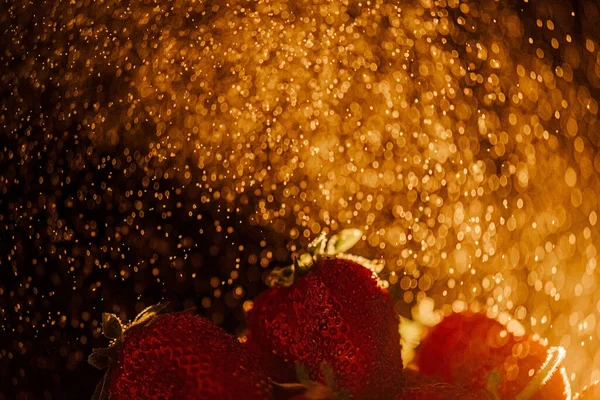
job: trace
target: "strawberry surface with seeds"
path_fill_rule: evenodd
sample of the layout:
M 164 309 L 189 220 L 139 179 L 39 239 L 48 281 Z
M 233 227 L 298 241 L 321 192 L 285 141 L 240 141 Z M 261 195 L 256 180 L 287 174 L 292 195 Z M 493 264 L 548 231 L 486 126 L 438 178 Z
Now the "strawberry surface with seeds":
M 487 389 L 498 398 L 505 399 L 561 400 L 570 398 L 570 387 L 561 364 L 562 356 L 559 350 L 553 350 L 528 336 L 516 336 L 506 330 L 504 325 L 479 313 L 464 312 L 450 315 L 435 326 L 421 344 L 417 358 L 417 364 L 420 372 L 426 375 L 434 376 L 446 382 L 459 384 L 473 389 Z
M 396 400 L 491 400 L 493 399 L 489 393 L 484 391 L 475 391 L 456 386 L 443 382 L 431 382 L 418 386 L 413 386 L 405 388 L 401 395 L 396 398 Z
M 273 287 L 264 292 L 255 300 L 253 309 L 248 312 L 248 345 L 255 351 L 274 379 L 280 382 L 291 382 L 296 379 L 295 366 L 300 365 L 305 367 L 313 380 L 323 383 L 328 381 L 321 366 L 326 362 L 333 374 L 334 390 L 348 397 L 367 400 L 393 398 L 402 386 L 402 365 L 400 339 L 398 331 L 398 317 L 394 311 L 388 293 L 380 287 L 372 271 L 357 263 L 343 259 L 327 258 L 318 262 L 304 275 L 287 287 Z
M 494 400 L 489 392 L 481 390 L 466 389 L 463 387 L 440 381 L 430 376 L 424 375 L 412 369 L 404 369 L 404 378 L 405 386 L 396 400 Z
M 202 400 L 233 399 L 263 400 L 271 398 L 271 387 L 269 379 L 256 360 L 237 339 L 204 318 L 186 312 L 153 316 L 145 322 L 133 325 L 116 337 L 112 347 L 94 353 L 90 358 L 90 362 L 95 365 L 104 357 L 109 369 L 105 378 L 99 385 L 94 398 L 116 400 L 181 400 Z

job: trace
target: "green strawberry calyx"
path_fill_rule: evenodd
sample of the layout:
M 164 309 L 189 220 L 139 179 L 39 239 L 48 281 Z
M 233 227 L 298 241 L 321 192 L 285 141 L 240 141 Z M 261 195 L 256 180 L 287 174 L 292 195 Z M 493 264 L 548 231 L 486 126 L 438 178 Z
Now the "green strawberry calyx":
M 547 357 L 545 361 L 526 386 L 515 398 L 515 400 L 529 400 L 537 393 L 540 388 L 546 384 L 555 373 L 561 373 L 560 369 L 560 365 L 565 358 L 566 352 L 564 348 L 559 346 L 548 348 Z M 487 389 L 494 400 L 502 398 L 498 393 L 503 378 L 501 372 L 496 368 L 489 373 L 487 379 Z M 570 400 L 570 393 L 568 399 Z
M 544 385 L 548 382 L 554 373 L 560 373 L 560 366 L 566 355 L 566 350 L 562 347 L 558 346 L 556 347 L 552 347 L 548 350 L 548 354 L 545 362 L 522 392 L 514 400 L 527 400 L 533 397 L 534 394 Z
M 320 365 L 322 375 L 325 382 L 324 384 L 311 379 L 310 374 L 305 365 L 301 364 L 296 364 L 295 368 L 298 383 L 285 383 L 271 382 L 275 385 L 284 389 L 292 391 L 302 391 L 302 397 L 312 400 L 345 400 L 349 398 L 343 391 L 338 390 L 335 378 L 335 374 L 332 368 L 327 362 L 323 361 Z
M 107 369 L 103 378 L 98 384 L 92 397 L 92 400 L 106 400 L 109 398 L 110 376 L 115 364 L 120 350 L 122 346 L 123 339 L 129 329 L 135 326 L 147 326 L 153 323 L 166 309 L 169 304 L 163 303 L 159 303 L 155 305 L 147 307 L 136 316 L 135 319 L 128 324 L 123 324 L 117 315 L 109 313 L 102 313 L 102 334 L 111 341 L 108 347 L 93 349 L 88 359 L 89 364 L 100 370 Z
M 294 257 L 291 265 L 284 267 L 274 269 L 267 277 L 266 282 L 269 286 L 287 287 L 292 285 L 295 278 L 303 276 L 310 270 L 313 265 L 323 258 L 338 258 L 356 262 L 377 273 L 381 271 L 385 264 L 385 260 L 381 259 L 373 260 L 346 253 L 360 241 L 363 235 L 362 231 L 358 229 L 350 228 L 341 231 L 328 238 L 326 232 L 322 231 L 317 238 L 312 241 L 308 246 L 306 251 Z

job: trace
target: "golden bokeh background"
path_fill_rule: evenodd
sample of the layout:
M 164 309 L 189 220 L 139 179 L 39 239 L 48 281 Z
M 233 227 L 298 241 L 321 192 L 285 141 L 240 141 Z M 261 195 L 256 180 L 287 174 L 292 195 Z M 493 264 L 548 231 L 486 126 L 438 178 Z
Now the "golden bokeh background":
M 567 349 L 566 367 L 575 390 L 600 377 L 600 296 L 597 266 L 600 123 L 597 118 L 600 89 L 600 4 L 595 1 L 322 0 L 192 1 L 89 1 L 57 2 L 43 16 L 35 6 L 17 1 L 0 20 L 11 40 L 0 60 L 6 67 L 0 78 L 5 96 L 0 101 L 0 123 L 9 139 L 0 160 L 6 168 L 0 177 L 0 190 L 7 195 L 16 179 L 48 179 L 53 189 L 72 179 L 67 170 L 78 170 L 74 192 L 54 204 L 82 201 L 88 208 L 116 210 L 118 218 L 107 222 L 100 211 L 88 218 L 58 210 L 39 229 L 66 252 L 43 250 L 68 267 L 82 303 L 61 321 L 60 306 L 49 316 L 16 318 L 27 313 L 31 276 L 19 269 L 18 225 L 31 207 L 17 195 L 3 204 L 6 242 L 0 267 L 10 269 L 15 284 L 0 284 L 1 310 L 7 334 L 44 335 L 44 325 L 67 324 L 98 341 L 101 306 L 129 316 L 151 299 L 169 298 L 186 281 L 200 296 L 198 302 L 217 324 L 228 319 L 226 308 L 238 310 L 257 293 L 261 274 L 273 265 L 289 261 L 289 255 L 325 229 L 360 228 L 365 234 L 355 253 L 387 259 L 385 274 L 402 315 L 425 299 L 446 312 L 479 302 L 492 314 L 506 312 L 530 330 Z M 131 281 L 138 303 L 107 293 L 98 299 L 92 294 L 111 281 Z M 77 151 L 48 155 L 42 178 L 34 172 L 41 146 L 62 149 L 64 141 Z M 185 224 L 206 223 L 189 235 L 171 233 L 160 221 L 180 218 Z M 117 261 L 106 264 L 84 247 L 90 239 Z M 204 257 L 223 255 L 219 273 L 206 272 Z M 205 248 L 211 255 L 198 255 L 196 235 L 216 241 Z M 73 371 L 83 360 L 83 351 L 67 347 Z M 19 350 L 6 347 L 0 354 L 6 365 Z M 158 293 L 147 289 L 148 277 L 162 285 Z M 17 172 L 19 160 L 30 161 L 29 173 Z M 98 176 L 106 168 L 118 170 L 112 175 Z M 135 247 L 152 249 L 148 254 L 131 250 Z M 96 269 L 112 271 L 105 275 L 94 276 Z M 144 226 L 145 215 L 157 216 Z M 90 296 L 98 303 L 86 308 Z

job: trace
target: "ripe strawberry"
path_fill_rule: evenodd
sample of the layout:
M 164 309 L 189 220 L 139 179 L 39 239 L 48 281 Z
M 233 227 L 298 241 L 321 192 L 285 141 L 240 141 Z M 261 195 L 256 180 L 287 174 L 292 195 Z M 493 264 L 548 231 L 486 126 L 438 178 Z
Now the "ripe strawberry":
M 487 399 L 492 400 L 491 395 L 485 391 L 475 391 L 466 389 L 443 382 L 434 382 L 419 386 L 407 387 L 395 400 L 485 400 Z
M 291 400 L 338 400 L 338 398 L 336 397 L 317 397 L 302 395 L 298 395 L 288 399 Z
M 488 400 L 492 400 L 491 395 L 486 391 L 480 391 L 468 390 L 458 386 L 455 386 L 445 382 L 440 382 L 436 380 L 409 369 L 404 369 L 405 387 L 400 395 L 395 400 Z
M 337 400 L 337 398 L 335 397 L 322 397 L 320 396 L 316 397 L 308 395 L 298 395 L 288 399 L 291 400 Z
M 528 336 L 517 337 L 507 331 L 503 325 L 481 314 L 468 313 L 452 314 L 436 325 L 422 343 L 417 358 L 417 364 L 420 372 L 426 375 L 435 376 L 444 381 L 476 389 L 488 389 L 501 399 L 520 399 L 524 398 L 536 400 L 566 399 L 570 398 L 570 386 L 560 365 L 564 356 L 564 350 L 560 348 L 550 349 Z
M 402 366 L 398 319 L 387 292 L 380 287 L 374 273 L 360 264 L 346 259 L 327 258 L 315 261 L 311 268 L 293 268 L 277 272 L 280 286 L 272 287 L 260 295 L 254 302 L 254 306 L 248 313 L 248 344 L 257 354 L 275 381 L 290 382 L 295 380 L 295 365 L 301 365 L 306 369 L 311 380 L 328 384 L 335 391 L 351 398 L 381 400 L 393 397 L 402 386 Z M 332 377 L 327 378 L 327 369 L 332 371 Z
M 89 359 L 90 363 L 99 368 L 109 367 L 105 377 L 97 388 L 93 399 L 130 400 L 161 400 L 170 399 L 185 400 L 250 399 L 263 400 L 271 397 L 271 388 L 268 378 L 247 350 L 237 339 L 207 320 L 190 313 L 158 314 L 164 307 L 159 305 L 147 309 L 138 316 L 129 327 L 123 327 L 116 316 L 108 314 L 103 315 L 104 335 L 114 340 L 108 349 L 96 349 Z

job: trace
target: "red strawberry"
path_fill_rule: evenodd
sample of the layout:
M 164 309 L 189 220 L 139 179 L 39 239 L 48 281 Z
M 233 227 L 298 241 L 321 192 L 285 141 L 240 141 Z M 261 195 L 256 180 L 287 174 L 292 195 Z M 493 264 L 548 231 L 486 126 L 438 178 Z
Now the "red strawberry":
M 492 399 L 491 395 L 486 391 L 481 391 L 467 390 L 461 387 L 452 385 L 445 382 L 440 382 L 436 380 L 412 370 L 406 369 L 404 371 L 405 384 L 406 386 L 396 400 L 483 400 Z
M 291 400 L 337 400 L 336 397 L 318 397 L 302 395 L 298 395 L 288 399 Z
M 287 281 L 288 287 L 273 287 L 264 292 L 255 300 L 253 309 L 248 312 L 248 344 L 259 356 L 273 378 L 281 382 L 295 381 L 295 365 L 302 365 L 308 372 L 310 379 L 333 386 L 333 390 L 352 398 L 381 400 L 393 397 L 402 386 L 402 366 L 398 319 L 387 292 L 378 285 L 378 280 L 372 271 L 357 263 L 343 259 L 326 258 L 316 262 L 311 268 L 293 268 L 277 273 L 280 280 Z M 323 365 L 329 366 L 333 376 L 328 380 L 326 369 Z
M 596 400 L 600 399 L 600 381 L 596 381 L 589 386 L 584 387 L 583 391 L 579 393 L 579 394 L 575 396 L 575 400 Z
M 90 363 L 99 368 L 108 367 L 107 374 L 96 390 L 94 399 L 129 400 L 161 400 L 172 399 L 183 400 L 252 399 L 261 400 L 271 398 L 271 388 L 268 378 L 247 350 L 237 339 L 207 320 L 190 313 L 158 314 L 164 306 L 156 306 L 142 312 L 128 328 L 123 327 L 116 316 L 108 314 L 103 315 L 104 335 L 114 340 L 110 348 L 95 350 L 89 359 Z
M 435 326 L 422 343 L 417 358 L 418 370 L 424 374 L 437 377 L 447 382 L 463 385 L 470 388 L 491 390 L 501 399 L 517 399 L 524 398 L 537 400 L 570 399 L 570 387 L 560 364 L 564 355 L 564 350 L 557 348 L 550 349 L 528 336 L 517 337 L 507 331 L 503 325 L 496 321 L 488 318 L 484 314 L 463 313 L 451 315 Z
M 407 387 L 395 400 L 481 400 L 492 399 L 491 395 L 485 391 L 477 391 L 469 390 L 443 382 L 434 382 L 419 386 Z

